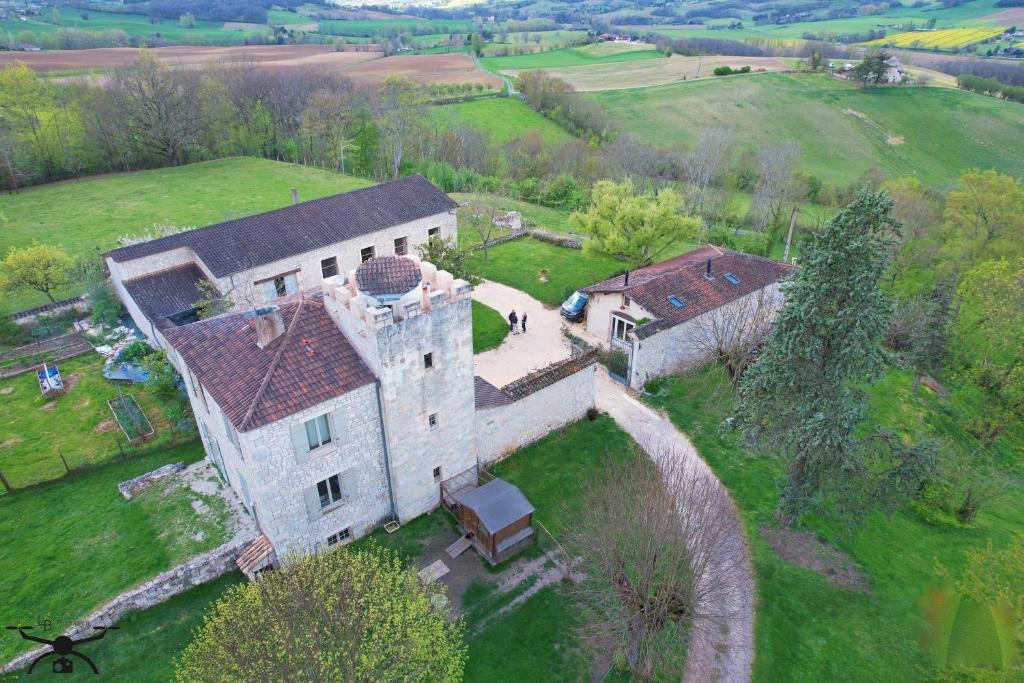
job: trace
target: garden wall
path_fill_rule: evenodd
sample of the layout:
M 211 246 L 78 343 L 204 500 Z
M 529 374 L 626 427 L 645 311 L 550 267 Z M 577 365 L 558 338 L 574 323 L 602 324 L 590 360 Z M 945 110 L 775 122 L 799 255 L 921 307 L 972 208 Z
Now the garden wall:
M 507 404 L 490 407 L 479 407 L 476 411 L 477 433 L 477 455 L 479 464 L 487 466 L 502 459 L 522 447 L 565 425 L 580 420 L 595 403 L 595 373 L 597 354 L 592 351 L 553 364 L 507 385 L 499 390 L 508 398 Z
M 249 535 L 236 538 L 213 550 L 198 556 L 118 596 L 72 626 L 64 635 L 76 639 L 95 634 L 92 625 L 113 625 L 128 611 L 146 609 L 163 602 L 198 585 L 211 581 L 236 568 L 234 559 L 254 538 Z M 26 666 L 35 658 L 50 648 L 45 646 L 17 656 L 0 669 L 0 674 L 15 671 Z

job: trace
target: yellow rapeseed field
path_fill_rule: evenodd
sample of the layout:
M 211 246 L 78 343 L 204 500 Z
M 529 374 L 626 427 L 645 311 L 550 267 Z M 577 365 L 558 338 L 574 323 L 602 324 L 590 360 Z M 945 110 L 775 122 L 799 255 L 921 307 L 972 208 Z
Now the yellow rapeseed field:
M 907 48 L 948 49 L 960 48 L 979 43 L 1002 34 L 1005 29 L 999 28 L 960 28 L 931 31 L 909 32 L 894 34 L 865 44 L 870 45 L 881 45 Z

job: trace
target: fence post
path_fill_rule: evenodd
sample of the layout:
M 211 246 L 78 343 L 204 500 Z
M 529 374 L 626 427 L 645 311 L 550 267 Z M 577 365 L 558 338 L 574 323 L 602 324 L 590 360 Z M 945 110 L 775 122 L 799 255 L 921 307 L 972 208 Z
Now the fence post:
M 66 473 L 70 474 L 71 471 L 65 458 L 61 450 L 58 450 L 58 454 L 65 468 L 66 472 Z
M 0 470 L 0 482 L 6 490 L 8 494 L 13 494 L 13 489 L 6 478 L 2 470 Z

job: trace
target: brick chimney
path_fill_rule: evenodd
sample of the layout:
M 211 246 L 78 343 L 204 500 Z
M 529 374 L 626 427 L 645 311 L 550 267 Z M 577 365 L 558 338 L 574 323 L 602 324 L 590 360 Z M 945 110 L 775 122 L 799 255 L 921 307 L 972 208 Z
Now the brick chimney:
M 255 323 L 257 334 L 257 346 L 262 350 L 285 332 L 283 316 L 280 310 L 277 306 L 267 306 L 255 310 Z

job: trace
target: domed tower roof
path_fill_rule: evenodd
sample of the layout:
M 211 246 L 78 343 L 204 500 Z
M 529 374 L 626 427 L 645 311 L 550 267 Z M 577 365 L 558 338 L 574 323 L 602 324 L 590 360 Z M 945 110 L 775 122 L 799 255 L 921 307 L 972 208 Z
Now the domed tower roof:
M 398 297 L 417 287 L 421 282 L 422 274 L 418 263 L 408 258 L 399 256 L 384 256 L 370 259 L 360 265 L 356 270 L 356 279 L 359 289 L 377 298 Z

